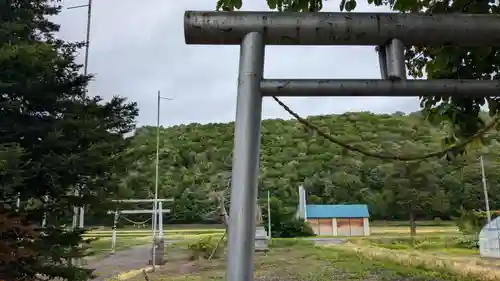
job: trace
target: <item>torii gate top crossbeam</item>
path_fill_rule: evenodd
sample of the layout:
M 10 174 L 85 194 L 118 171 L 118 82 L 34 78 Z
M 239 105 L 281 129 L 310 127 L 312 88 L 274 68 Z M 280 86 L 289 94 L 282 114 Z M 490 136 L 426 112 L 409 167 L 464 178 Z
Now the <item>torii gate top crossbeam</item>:
M 246 34 L 253 32 L 261 32 L 265 45 L 370 45 L 374 46 L 386 44 L 390 39 L 396 38 L 408 45 L 440 46 L 445 45 L 472 46 L 489 46 L 496 47 L 500 46 L 500 16 L 496 15 L 474 14 L 440 14 L 430 15 L 422 13 L 399 14 L 393 13 L 328 13 L 324 12 L 314 13 L 243 12 L 242 12 L 185 11 L 184 20 L 185 40 L 187 44 L 239 45 Z
M 172 202 L 175 200 L 171 199 L 122 199 L 118 200 L 112 200 L 113 202 L 126 203 L 133 203 L 150 202 L 154 202 L 155 200 L 158 202 Z

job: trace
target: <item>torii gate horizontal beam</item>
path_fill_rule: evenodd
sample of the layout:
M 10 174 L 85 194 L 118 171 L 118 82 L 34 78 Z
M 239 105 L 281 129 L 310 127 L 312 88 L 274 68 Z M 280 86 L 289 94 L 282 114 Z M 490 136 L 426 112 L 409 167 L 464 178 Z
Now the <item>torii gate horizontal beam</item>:
M 421 13 L 398 14 L 394 13 L 329 13 L 323 12 L 313 13 L 239 12 L 185 11 L 184 21 L 185 43 L 191 44 L 239 45 L 247 34 L 257 31 L 263 35 L 263 44 L 268 45 L 369 45 L 376 46 L 385 44 L 391 39 L 396 38 L 408 45 L 440 46 L 445 45 L 468 46 L 487 46 L 496 47 L 500 46 L 500 16 L 491 14 L 436 14 L 432 15 Z
M 117 212 L 121 214 L 154 214 L 154 210 L 118 210 L 116 211 L 110 211 L 106 212 L 109 214 L 113 214 Z M 172 211 L 169 209 L 164 209 L 160 212 L 163 213 L 169 213 Z M 160 213 L 159 209 L 157 212 Z
M 158 202 L 173 202 L 174 200 L 170 198 L 171 199 L 128 199 L 112 200 L 113 202 L 126 203 L 133 203 L 150 202 L 154 202 L 155 200 Z
M 397 81 L 373 79 L 371 80 L 361 79 L 265 79 L 260 82 L 261 94 L 264 96 L 286 96 L 290 97 L 313 96 L 333 96 L 337 97 L 344 96 L 371 96 L 403 97 L 420 96 L 443 95 L 464 96 L 476 98 L 488 96 L 500 96 L 500 80 L 444 80 L 409 80 Z

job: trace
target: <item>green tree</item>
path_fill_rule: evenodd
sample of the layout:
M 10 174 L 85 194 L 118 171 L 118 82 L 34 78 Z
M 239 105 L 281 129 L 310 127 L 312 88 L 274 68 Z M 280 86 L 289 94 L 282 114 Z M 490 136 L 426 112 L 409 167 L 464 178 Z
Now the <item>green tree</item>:
M 123 136 L 134 128 L 134 120 L 138 112 L 135 103 L 126 103 L 125 99 L 117 97 L 108 102 L 99 97 L 90 97 L 85 90 L 90 77 L 79 74 L 81 66 L 75 62 L 76 52 L 83 44 L 66 42 L 55 37 L 60 27 L 48 19 L 61 11 L 56 1 L 29 1 L 13 0 L 0 2 L 2 17 L 0 24 L 0 77 L 0 181 L 2 185 L 0 197 L 4 204 L 0 211 L 0 215 L 3 219 L 2 239 L 2 253 L 7 253 L 0 261 L 2 280 L 34 280 L 40 274 L 49 278 L 59 278 L 73 280 L 87 280 L 92 270 L 71 266 L 68 261 L 85 255 L 84 249 L 78 246 L 84 242 L 81 235 L 83 230 L 71 231 L 67 229 L 68 220 L 71 216 L 69 206 L 89 206 L 92 210 L 104 211 L 106 205 L 102 198 L 109 198 L 118 188 L 118 178 L 124 174 L 126 164 L 121 154 L 129 143 Z M 46 229 L 39 229 L 44 214 L 48 214 Z M 22 203 L 18 211 L 15 207 L 17 193 Z M 74 195 L 75 190 L 79 190 L 79 196 Z
M 487 80 L 500 78 L 500 55 L 499 48 L 486 47 L 466 48 L 451 46 L 434 47 L 418 46 L 411 46 L 406 49 L 406 65 L 411 76 L 420 78 L 426 75 L 428 79 L 464 79 Z M 451 124 L 453 131 L 451 135 L 446 137 L 448 144 L 455 142 L 460 138 L 469 138 L 485 126 L 484 119 L 480 117 L 481 106 L 488 104 L 490 116 L 497 115 L 500 110 L 498 97 L 468 98 L 436 95 L 420 97 L 422 109 L 425 116 L 437 123 L 445 122 Z M 496 14 L 500 13 L 500 4 L 495 1 L 470 1 L 466 0 L 452 1 L 404 0 L 367 0 L 368 4 L 379 6 L 389 6 L 393 11 L 402 13 L 417 12 L 424 12 L 436 14 L 453 13 Z M 308 12 L 320 11 L 323 7 L 323 0 L 267 0 L 269 9 L 279 11 Z M 239 10 L 243 5 L 243 0 L 217 0 L 215 9 L 228 11 Z M 355 11 L 357 0 L 339 0 L 340 10 Z
M 422 163 L 417 172 L 417 183 L 428 181 L 428 185 L 410 187 L 408 177 L 404 172 L 404 163 L 399 162 L 393 163 L 352 153 L 343 153 L 341 148 L 309 131 L 296 121 L 276 120 L 263 120 L 262 131 L 259 190 L 260 198 L 265 199 L 269 190 L 276 209 L 281 213 L 295 213 L 298 203 L 298 186 L 303 185 L 308 191 L 308 204 L 319 204 L 368 203 L 372 219 L 409 220 L 408 206 L 402 198 L 406 189 L 413 189 L 423 203 L 416 202 L 415 219 L 433 219 L 437 217 L 444 219 L 456 216 L 461 205 L 468 209 L 484 209 L 484 198 L 478 154 L 483 153 L 492 209 L 500 209 L 500 152 L 498 144 L 499 136 L 493 132 L 488 135 L 489 143 L 484 151 L 472 150 L 452 161 L 432 159 Z M 210 192 L 226 190 L 229 184 L 232 156 L 234 123 L 205 124 L 193 124 L 161 128 L 160 133 L 160 194 L 165 197 L 175 197 L 170 222 L 201 222 L 209 204 L 204 203 Z M 444 132 L 423 119 L 422 114 L 376 114 L 362 112 L 337 115 L 314 116 L 307 119 L 345 142 L 376 152 L 391 151 L 397 154 L 423 154 L 440 149 Z M 132 139 L 128 153 L 137 155 L 130 167 L 128 176 L 123 177 L 123 194 L 147 194 L 154 185 L 155 137 L 156 127 L 143 127 L 138 130 Z
M 417 231 L 416 218 L 420 214 L 426 209 L 431 209 L 435 212 L 447 211 L 449 207 L 448 199 L 445 192 L 438 184 L 438 179 L 433 171 L 436 167 L 435 163 L 430 162 L 416 163 L 392 164 L 391 175 L 387 178 L 386 185 L 388 189 L 392 191 L 396 205 L 398 205 L 403 214 L 407 214 L 410 226 L 410 235 L 415 236 Z

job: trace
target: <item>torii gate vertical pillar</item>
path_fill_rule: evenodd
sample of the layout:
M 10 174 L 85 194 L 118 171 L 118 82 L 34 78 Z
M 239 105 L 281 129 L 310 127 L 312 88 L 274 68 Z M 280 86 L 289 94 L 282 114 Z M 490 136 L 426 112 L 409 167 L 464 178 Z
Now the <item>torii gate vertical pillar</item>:
M 240 51 L 239 72 L 237 94 L 237 104 L 235 125 L 234 150 L 233 154 L 229 225 L 226 280 L 253 281 L 253 260 L 256 218 L 255 213 L 257 198 L 259 164 L 260 136 L 262 97 L 260 91 L 260 83 L 263 77 L 264 61 L 264 44 L 262 35 L 257 32 L 251 32 L 246 35 L 241 42 Z

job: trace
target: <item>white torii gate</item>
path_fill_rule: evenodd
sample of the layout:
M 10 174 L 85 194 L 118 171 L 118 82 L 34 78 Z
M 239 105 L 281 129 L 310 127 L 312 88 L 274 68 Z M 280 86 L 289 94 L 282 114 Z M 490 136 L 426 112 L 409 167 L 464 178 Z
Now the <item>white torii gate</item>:
M 164 236 L 163 229 L 163 214 L 172 212 L 170 209 L 162 209 L 162 202 L 171 202 L 174 200 L 171 198 L 168 199 L 131 199 L 117 200 L 113 200 L 113 202 L 122 203 L 133 203 L 154 202 L 158 202 L 157 211 L 156 213 L 158 226 L 156 229 L 159 229 L 159 236 L 160 240 Z M 111 254 L 114 254 L 116 249 L 116 227 L 120 214 L 152 214 L 154 224 L 155 220 L 154 218 L 155 214 L 154 207 L 150 210 L 145 209 L 133 210 L 122 210 L 108 211 L 108 214 L 114 214 L 114 218 L 112 230 L 112 239 Z M 152 230 L 153 240 L 156 241 L 156 232 L 153 224 Z

